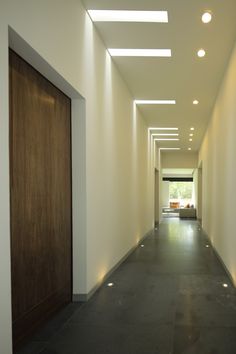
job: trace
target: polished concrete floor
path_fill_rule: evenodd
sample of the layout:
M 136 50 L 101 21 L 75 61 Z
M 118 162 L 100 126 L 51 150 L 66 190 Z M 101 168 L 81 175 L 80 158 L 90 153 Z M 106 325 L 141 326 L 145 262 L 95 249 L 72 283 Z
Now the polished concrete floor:
M 87 304 L 70 304 L 44 327 L 19 354 L 172 354 L 236 354 L 236 291 L 203 233 L 197 221 L 183 220 L 176 218 L 170 218 L 163 221 L 157 229 L 147 238 L 143 242 L 144 247 L 139 246 L 128 258 L 112 275 Z M 110 282 L 115 283 L 111 288 L 106 285 Z M 222 286 L 227 283 L 227 287 Z

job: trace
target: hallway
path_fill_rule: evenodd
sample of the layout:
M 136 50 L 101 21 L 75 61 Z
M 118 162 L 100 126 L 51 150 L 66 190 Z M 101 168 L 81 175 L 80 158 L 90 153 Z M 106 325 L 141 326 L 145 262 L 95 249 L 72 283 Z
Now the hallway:
M 19 352 L 19 354 L 168 354 L 194 353 L 205 354 L 236 354 L 236 292 L 201 229 L 197 221 L 181 220 L 177 218 L 164 220 L 154 232 L 143 241 L 143 248 L 141 244 L 114 273 L 97 292 L 88 303 L 80 304 L 71 304 L 54 318 L 41 332 L 36 335 L 31 343 Z M 107 283 L 114 283 L 110 288 Z

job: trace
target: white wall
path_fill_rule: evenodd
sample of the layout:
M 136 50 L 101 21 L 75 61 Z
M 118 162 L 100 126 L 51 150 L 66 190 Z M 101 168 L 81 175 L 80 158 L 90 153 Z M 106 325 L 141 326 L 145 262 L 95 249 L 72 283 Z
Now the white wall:
M 164 207 L 169 207 L 169 181 L 162 181 L 161 186 L 161 193 L 162 197 L 161 202 L 161 208 Z
M 83 230 L 86 234 L 86 249 L 84 266 L 87 270 L 85 282 L 82 286 L 78 278 L 78 288 L 81 293 L 88 293 L 122 257 L 126 254 L 153 225 L 154 213 L 154 149 L 144 121 L 134 105 L 131 95 L 107 52 L 94 27 L 79 0 L 39 0 L 7 0 L 1 1 L 0 22 L 0 90 L 1 94 L 0 117 L 0 175 L 1 179 L 0 192 L 1 196 L 0 207 L 0 282 L 1 286 L 0 317 L 0 353 L 11 354 L 10 266 L 9 196 L 8 111 L 8 25 L 12 28 L 70 85 L 86 99 L 86 164 L 86 216 L 86 226 Z
M 198 154 L 197 152 L 183 151 L 169 151 L 171 152 L 162 151 L 161 154 L 161 164 L 163 169 L 166 168 L 196 168 L 198 165 Z
M 202 162 L 203 196 L 203 200 L 202 221 L 203 227 L 209 236 L 219 254 L 232 276 L 236 285 L 236 255 L 235 218 L 236 192 L 235 194 L 236 158 L 235 159 L 236 144 L 235 134 L 236 130 L 236 46 L 235 46 L 219 93 L 216 101 L 211 120 L 200 151 L 199 162 Z

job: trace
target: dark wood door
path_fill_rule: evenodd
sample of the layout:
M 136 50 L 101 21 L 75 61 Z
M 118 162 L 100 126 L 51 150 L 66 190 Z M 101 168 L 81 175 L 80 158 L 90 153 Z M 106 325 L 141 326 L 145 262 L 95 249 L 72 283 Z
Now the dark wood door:
M 72 230 L 71 215 L 71 105 L 70 99 L 55 87 L 27 63 L 13 52 L 9 51 L 10 69 L 10 149 L 11 203 L 11 251 L 12 285 L 13 341 L 16 346 L 23 340 L 30 335 L 33 330 L 59 308 L 71 301 L 72 286 L 71 265 Z

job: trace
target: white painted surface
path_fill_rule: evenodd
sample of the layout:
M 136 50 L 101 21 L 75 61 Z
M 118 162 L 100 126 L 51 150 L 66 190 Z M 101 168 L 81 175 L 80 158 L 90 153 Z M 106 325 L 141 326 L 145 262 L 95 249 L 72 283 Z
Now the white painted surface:
M 163 152 L 165 151 L 161 152 L 162 160 L 161 158 L 162 164 L 162 169 L 192 169 L 197 167 L 198 163 L 198 152 L 181 151 Z
M 235 46 L 219 93 L 216 102 L 211 120 L 201 148 L 199 160 L 202 164 L 203 192 L 203 202 L 202 219 L 203 227 L 209 236 L 213 244 L 232 276 L 236 285 L 236 257 L 235 216 L 236 196 L 235 189 L 236 161 L 235 157 L 236 145 L 235 133 L 236 129 L 236 47 Z
M 73 229 L 86 233 L 86 244 L 79 239 L 73 246 L 84 249 L 84 259 L 74 261 L 74 268 L 79 267 L 79 262 L 83 262 L 83 269 L 78 271 L 83 273 L 84 279 L 78 278 L 74 285 L 74 291 L 86 293 L 126 254 L 153 225 L 154 213 L 154 148 L 141 115 L 133 104 L 133 99 L 130 93 L 107 52 L 94 27 L 79 0 L 53 0 L 49 2 L 45 0 L 39 2 L 27 0 L 6 0 L 1 2 L 0 23 L 0 40 L 1 44 L 0 59 L 1 116 L 0 127 L 1 198 L 0 207 L 0 282 L 1 286 L 0 317 L 0 353 L 11 354 L 10 264 L 9 197 L 8 106 L 8 26 L 18 33 L 65 81 L 86 99 L 85 137 L 78 136 L 79 139 L 85 138 L 86 161 L 84 161 L 86 172 L 82 177 L 83 183 L 79 180 L 77 191 L 78 201 L 87 205 L 84 216 L 86 222 L 82 226 L 77 222 Z M 76 150 L 76 137 L 73 136 L 74 141 L 73 145 Z M 75 179 L 79 172 L 72 171 Z M 86 184 L 86 193 L 81 189 Z

